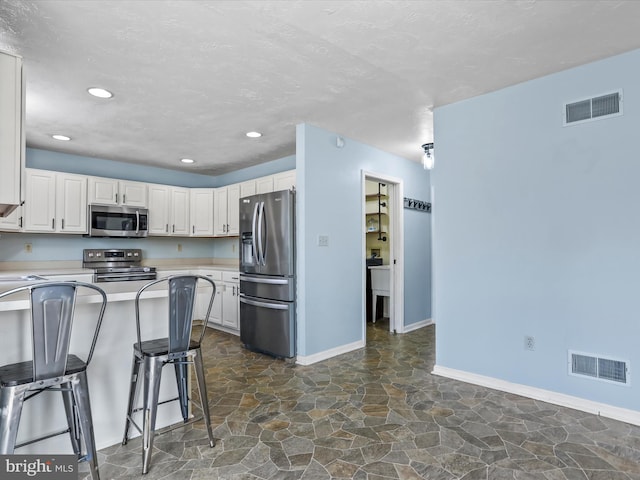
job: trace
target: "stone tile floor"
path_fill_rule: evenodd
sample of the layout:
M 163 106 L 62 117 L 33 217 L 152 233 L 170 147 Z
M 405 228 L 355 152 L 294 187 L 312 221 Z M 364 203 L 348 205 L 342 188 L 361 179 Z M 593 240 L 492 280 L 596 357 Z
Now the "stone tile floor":
M 640 480 L 640 427 L 521 397 L 431 375 L 435 355 L 434 325 L 403 335 L 389 334 L 387 321 L 367 325 L 367 347 L 308 367 L 243 350 L 237 337 L 212 330 L 205 337 L 205 358 L 212 420 L 217 446 L 209 449 L 202 424 L 193 424 L 156 437 L 152 465 L 146 479 L 247 479 L 354 479 L 575 480 Z M 101 480 L 142 478 L 140 440 L 131 440 L 127 446 L 115 445 L 99 452 Z

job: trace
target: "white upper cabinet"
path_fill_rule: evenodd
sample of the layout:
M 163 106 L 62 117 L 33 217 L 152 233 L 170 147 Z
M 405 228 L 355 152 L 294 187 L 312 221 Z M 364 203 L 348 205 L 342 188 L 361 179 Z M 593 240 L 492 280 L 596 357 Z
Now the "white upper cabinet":
M 214 189 L 214 236 L 235 236 L 239 234 L 239 212 L 240 184 L 234 184 L 224 187 Z
M 190 218 L 189 214 L 190 208 L 190 193 L 188 188 L 172 187 L 171 190 L 171 222 L 172 226 L 171 231 L 172 235 L 189 236 L 190 230 Z
M 262 177 L 256 179 L 256 193 L 260 194 L 265 193 L 274 192 L 273 174 L 268 176 Z
M 214 214 L 213 210 L 214 202 L 214 189 L 210 188 L 193 188 L 190 192 L 190 198 L 191 236 L 213 236 L 214 230 Z
M 147 207 L 147 184 L 142 182 L 126 181 L 100 177 L 89 177 L 89 203 L 93 203 L 109 205 L 122 205 L 142 207 Z
M 227 234 L 228 223 L 227 192 L 228 187 L 223 187 L 214 189 L 214 236 L 226 236 Z
M 9 215 L 4 217 L 0 217 L 0 231 L 20 231 L 23 226 L 23 222 L 22 207 L 18 206 L 15 210 L 12 211 Z
M 294 169 L 273 175 L 273 191 L 290 190 L 295 187 L 296 183 L 296 170 Z
M 149 235 L 170 235 L 170 217 L 171 187 L 166 185 L 150 184 L 148 187 L 149 205 L 148 230 Z
M 254 179 L 243 182 L 240 183 L 240 198 L 242 198 L 253 195 L 257 193 L 256 186 L 256 181 L 257 180 Z
M 149 204 L 149 235 L 162 235 L 189 236 L 190 228 L 190 219 L 189 214 L 190 208 L 189 201 L 190 197 L 188 188 L 177 187 L 157 184 L 148 184 Z
M 77 233 L 87 233 L 87 176 L 31 169 L 25 169 L 26 175 L 26 197 L 24 207 L 24 232 Z
M 24 132 L 24 83 L 22 73 L 22 58 L 0 52 L 0 189 L 0 216 L 15 209 L 21 202 L 21 175 L 24 164 L 25 141 Z

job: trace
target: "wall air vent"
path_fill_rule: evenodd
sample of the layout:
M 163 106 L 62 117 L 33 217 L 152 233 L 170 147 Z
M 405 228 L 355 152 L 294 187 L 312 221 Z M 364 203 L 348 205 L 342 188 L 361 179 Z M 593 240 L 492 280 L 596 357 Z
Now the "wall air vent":
M 630 371 L 628 362 L 622 360 L 600 357 L 596 355 L 580 353 L 569 351 L 569 372 L 571 375 L 584 376 L 609 382 L 619 383 L 629 385 L 630 383 Z
M 622 89 L 615 92 L 597 96 L 589 99 L 585 99 L 565 104 L 564 107 L 563 125 L 565 126 L 595 120 L 622 115 Z

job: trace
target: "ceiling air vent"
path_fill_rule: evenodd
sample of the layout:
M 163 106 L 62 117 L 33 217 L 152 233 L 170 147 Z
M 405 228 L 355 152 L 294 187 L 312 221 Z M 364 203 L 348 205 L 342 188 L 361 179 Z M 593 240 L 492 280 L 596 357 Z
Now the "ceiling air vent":
M 610 117 L 622 115 L 622 90 L 599 96 L 570 103 L 564 104 L 564 125 L 572 125 L 578 123 Z
M 570 374 L 581 376 L 585 376 L 610 382 L 620 383 L 629 385 L 630 381 L 628 362 L 620 360 L 600 357 L 596 355 L 578 353 L 569 351 Z

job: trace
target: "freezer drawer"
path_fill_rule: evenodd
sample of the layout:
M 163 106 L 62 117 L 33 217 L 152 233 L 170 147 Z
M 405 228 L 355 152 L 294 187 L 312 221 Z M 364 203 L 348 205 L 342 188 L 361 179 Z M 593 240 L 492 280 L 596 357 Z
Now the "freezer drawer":
M 273 356 L 290 358 L 295 356 L 295 304 L 291 302 L 283 302 L 240 296 L 240 334 L 241 342 L 249 349 L 269 354 Z
M 280 301 L 295 301 L 295 281 L 293 277 L 281 277 L 261 275 L 240 274 L 240 293 L 250 297 L 256 297 L 266 299 L 272 299 Z

